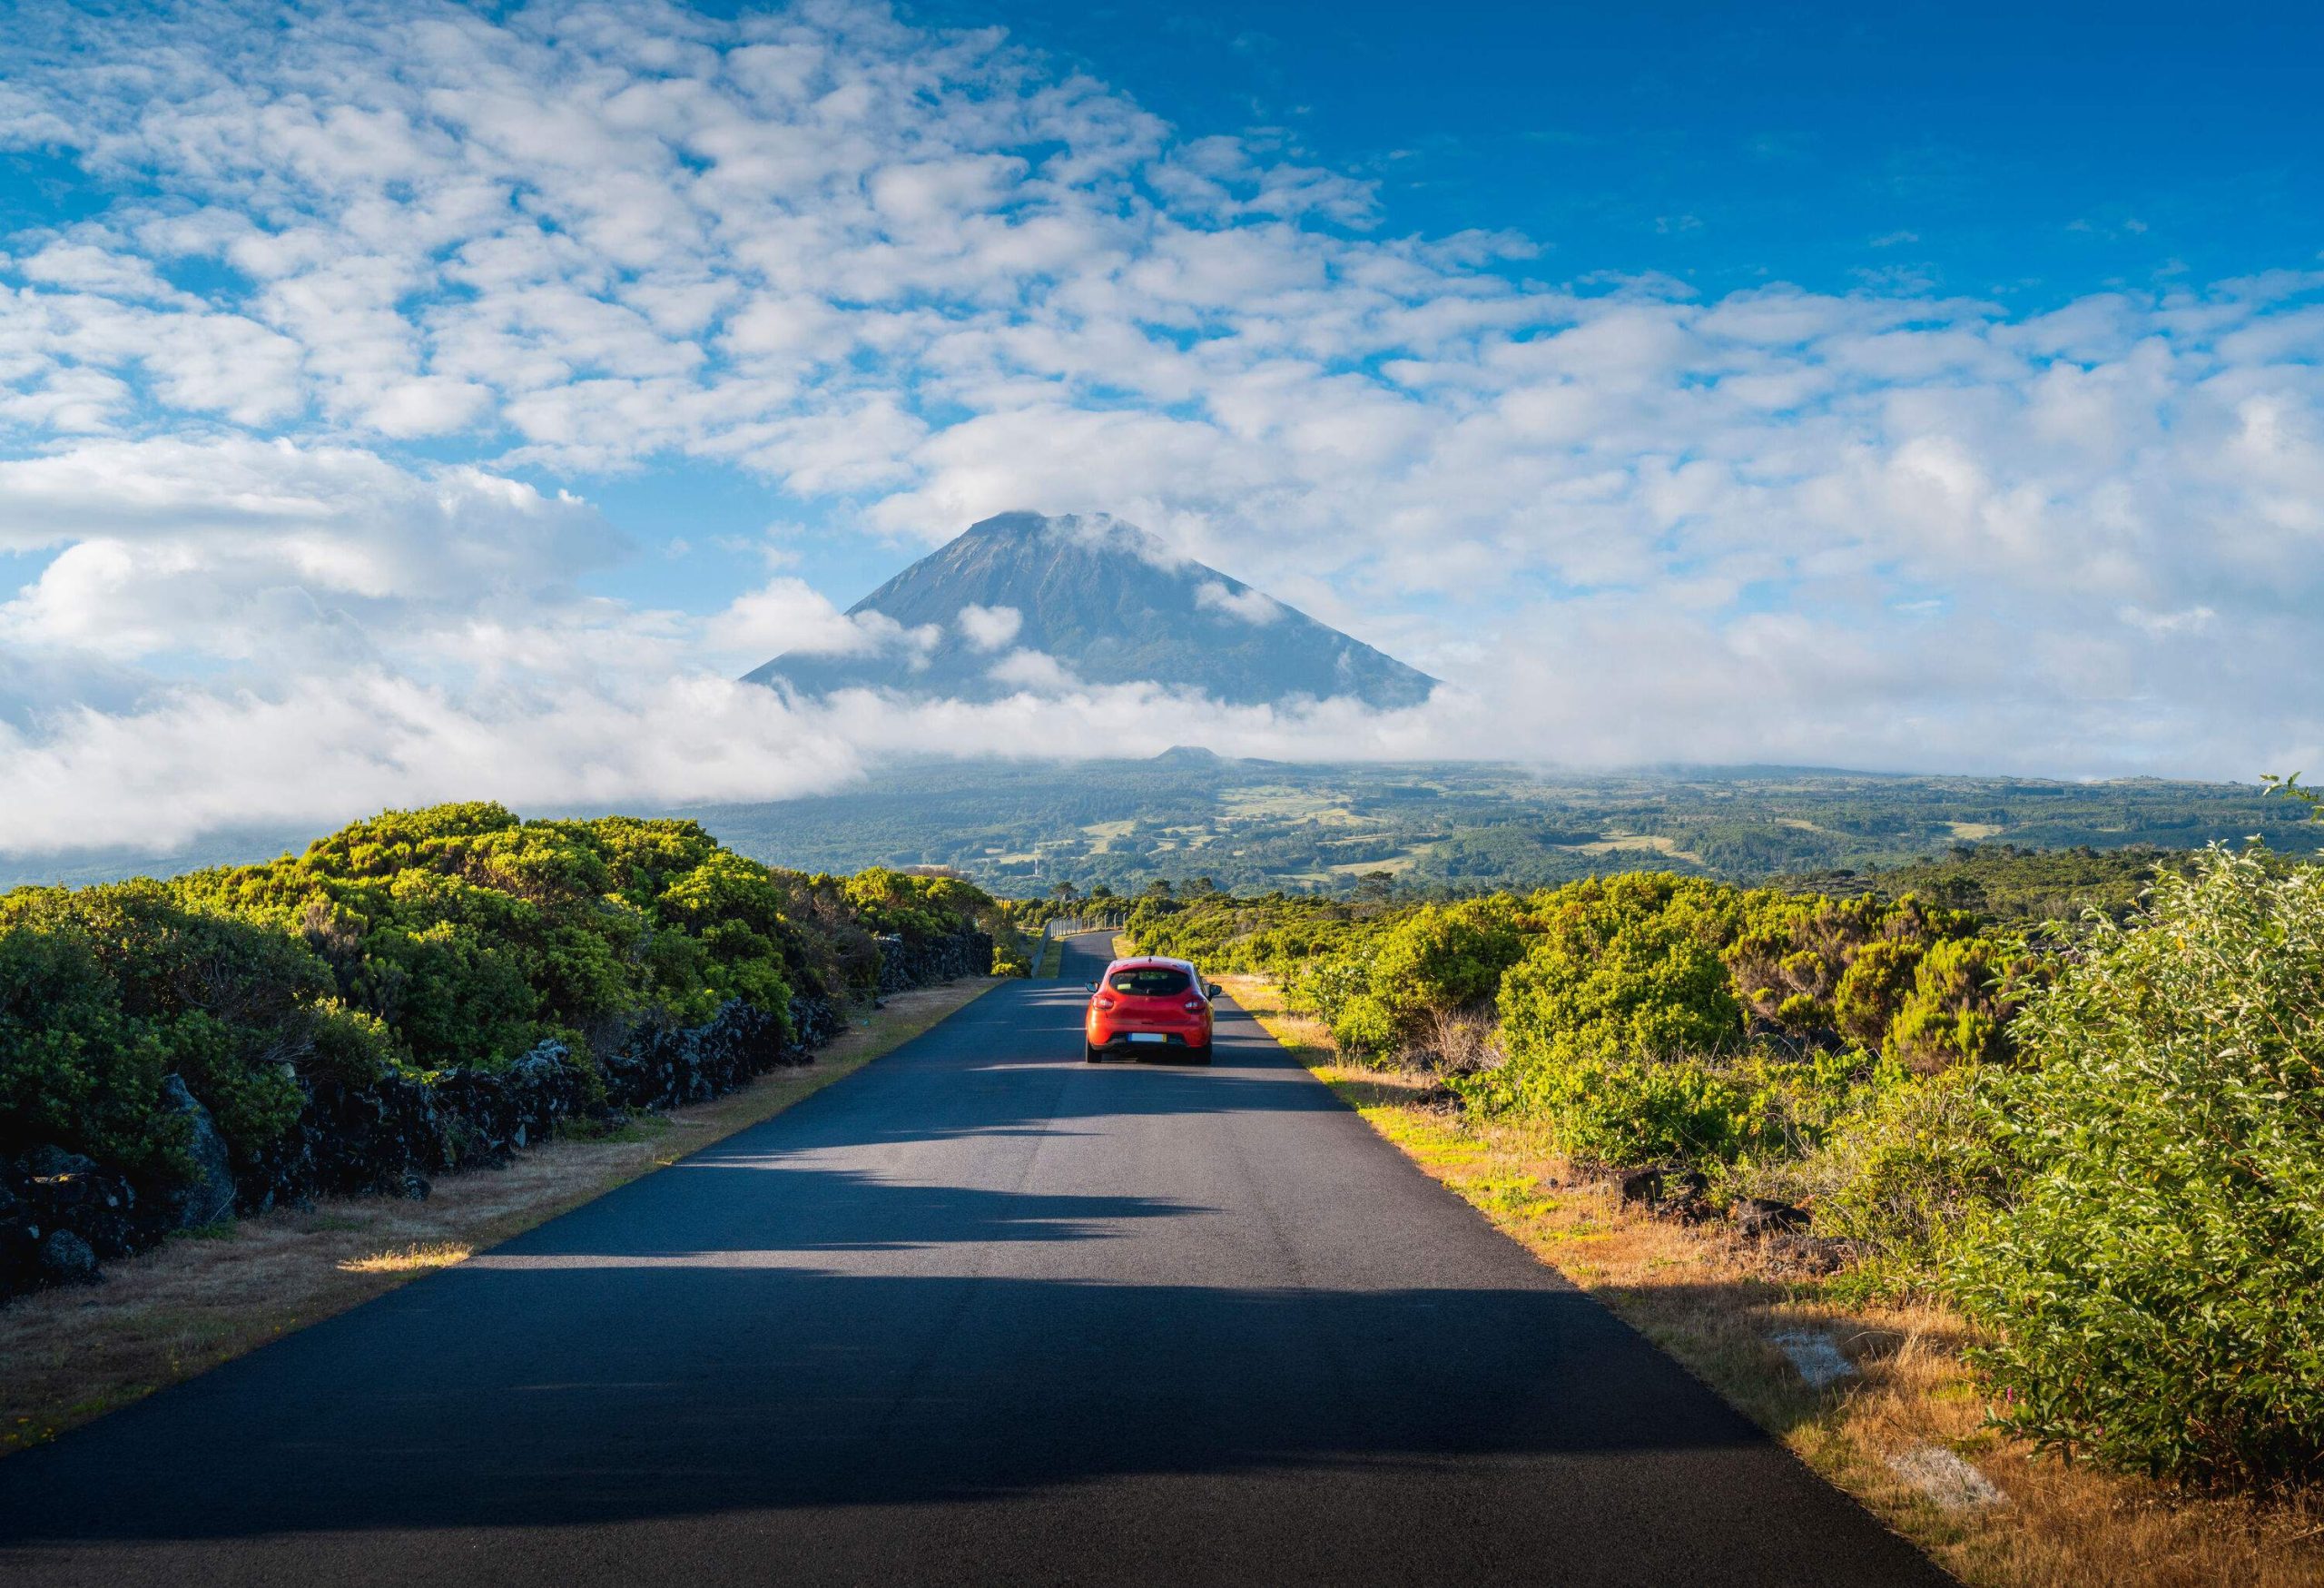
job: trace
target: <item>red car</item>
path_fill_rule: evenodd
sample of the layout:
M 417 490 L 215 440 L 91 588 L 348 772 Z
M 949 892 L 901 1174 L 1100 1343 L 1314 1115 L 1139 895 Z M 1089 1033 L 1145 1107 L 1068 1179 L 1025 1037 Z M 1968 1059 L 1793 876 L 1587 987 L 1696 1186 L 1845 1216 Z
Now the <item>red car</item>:
M 1147 955 L 1113 961 L 1101 981 L 1088 984 L 1091 995 L 1085 1021 L 1086 1058 L 1092 1063 L 1114 1054 L 1134 1055 L 1148 1051 L 1203 1063 L 1210 1062 L 1214 1024 L 1212 1001 L 1220 991 L 1216 984 L 1204 982 L 1190 962 Z

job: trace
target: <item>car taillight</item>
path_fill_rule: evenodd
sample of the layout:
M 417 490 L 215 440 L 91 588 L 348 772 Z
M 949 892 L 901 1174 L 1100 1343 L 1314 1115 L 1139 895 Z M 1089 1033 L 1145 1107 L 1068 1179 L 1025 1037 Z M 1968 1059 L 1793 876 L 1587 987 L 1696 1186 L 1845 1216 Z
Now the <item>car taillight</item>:
M 1205 1007 L 1199 1000 L 1188 999 L 1183 1006 L 1187 1012 L 1198 1012 Z
M 1112 1010 L 1115 1006 L 1115 1001 L 1111 997 L 1101 995 L 1095 1000 L 1097 1007 L 1101 1010 Z

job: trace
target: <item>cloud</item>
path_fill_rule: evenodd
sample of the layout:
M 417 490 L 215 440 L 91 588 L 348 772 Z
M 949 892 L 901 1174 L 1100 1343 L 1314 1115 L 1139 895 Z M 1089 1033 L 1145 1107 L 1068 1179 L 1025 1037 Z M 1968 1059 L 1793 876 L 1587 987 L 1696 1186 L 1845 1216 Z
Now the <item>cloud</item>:
M 542 799 L 772 796 L 893 747 L 1132 744 L 1173 702 L 1106 695 L 1120 730 L 1083 736 L 1091 694 L 1020 656 L 1000 612 L 959 620 L 1027 692 L 980 715 L 866 704 L 808 719 L 728 695 L 720 679 L 781 651 L 929 650 L 941 636 L 847 616 L 799 578 L 625 600 L 625 559 L 694 525 L 597 508 L 697 470 L 740 472 L 805 529 L 896 556 L 1029 502 L 1108 536 L 1111 513 L 1237 579 L 1206 604 L 1260 622 L 1279 597 L 1454 682 L 1425 723 L 1216 715 L 1218 739 L 1264 754 L 1403 752 L 2244 775 L 2300 764 L 2324 740 L 2308 679 L 2324 571 L 2324 274 L 2288 270 L 2171 291 L 2108 291 L 2028 313 L 1886 278 L 1850 293 L 1773 286 L 1709 300 L 1669 279 L 1542 280 L 1531 239 L 1393 236 L 1372 187 L 1248 138 L 1167 126 L 1127 94 L 988 31 L 942 32 L 840 1 L 724 20 L 643 0 L 566 12 L 348 0 L 327 7 L 33 8 L 0 47 L 0 147 L 55 150 L 82 168 L 74 213 L 0 239 L 0 848 L 105 819 L 141 830 L 126 792 L 69 809 L 72 779 L 218 791 L 200 819 L 227 824 L 260 767 L 295 767 L 298 735 L 320 735 L 314 813 L 444 791 Z M 724 729 L 773 737 L 723 750 L 662 719 L 696 705 Z M 585 724 L 589 700 L 657 761 L 650 777 Z
M 970 603 L 960 610 L 958 621 L 964 636 L 974 648 L 982 651 L 995 651 L 1005 646 L 1015 637 L 1022 626 L 1023 615 L 1018 608 L 1007 606 L 989 607 Z
M 1057 695 L 1073 687 L 1076 682 L 1070 672 L 1055 657 L 1040 651 L 1021 648 L 1012 651 L 987 671 L 994 680 L 1038 694 Z
M 837 610 L 831 602 L 800 578 L 783 576 L 737 597 L 704 625 L 704 638 L 716 651 L 749 659 L 742 665 L 746 669 L 787 651 L 822 655 L 852 654 L 875 646 L 881 636 Z
M 0 643 L 36 649 L 81 649 L 124 660 L 172 652 L 311 664 L 315 639 L 335 633 L 329 652 L 369 656 L 368 635 L 390 642 L 509 605 L 542 611 L 571 602 L 575 577 L 614 560 L 625 543 L 590 506 L 466 464 L 405 469 L 363 449 L 231 438 L 197 441 L 162 438 L 147 440 L 86 439 L 39 456 L 0 462 L 0 550 L 63 549 L 0 610 Z
M 1220 581 L 1206 581 L 1197 588 L 1196 597 L 1198 607 L 1218 611 L 1240 621 L 1256 626 L 1265 626 L 1282 616 L 1283 607 L 1263 591 L 1247 587 L 1231 589 Z

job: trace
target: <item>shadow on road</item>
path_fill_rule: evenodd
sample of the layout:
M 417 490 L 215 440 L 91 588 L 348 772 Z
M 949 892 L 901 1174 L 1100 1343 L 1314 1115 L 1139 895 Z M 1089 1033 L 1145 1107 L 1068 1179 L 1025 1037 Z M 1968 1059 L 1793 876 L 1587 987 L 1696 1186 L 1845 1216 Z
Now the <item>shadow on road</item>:
M 563 1525 L 750 1509 L 977 1501 L 1127 1475 L 1347 1466 L 1419 1472 L 1446 1461 L 1731 1449 L 1759 1443 L 1734 1414 L 1677 1374 L 1645 1398 L 1605 1370 L 1628 1340 L 1581 1297 L 1558 1291 L 1397 1290 L 1370 1295 L 863 1276 L 731 1267 L 628 1266 L 645 1253 L 606 1252 L 587 1267 L 451 1271 L 0 1467 L 0 1542 L 247 1537 L 315 1530 Z M 1590 1371 L 1561 1371 L 1557 1357 L 1578 1350 Z M 234 1481 L 194 1481 L 189 1464 Z
M 1479 1582 L 1538 1577 L 1543 1562 L 1620 1562 L 1597 1581 L 1935 1581 L 1919 1562 L 1686 1374 L 1400 1159 L 1243 1016 L 1226 1015 L 1213 1069 L 1079 1062 L 1080 988 L 1071 982 L 1003 986 L 906 1047 L 767 1122 L 503 1245 L 0 1465 L 0 1545 L 66 1544 L 39 1559 L 108 1583 L 101 1543 L 236 1540 L 237 1575 L 299 1578 L 288 1540 L 343 1552 L 348 1540 L 472 1527 L 568 1539 L 569 1567 L 536 1573 L 607 1576 L 605 1524 L 684 1521 L 696 1540 L 723 1518 L 779 1539 L 794 1566 L 833 1538 L 822 1581 L 989 1579 L 1036 1511 L 1070 1544 L 1025 1544 L 1028 1571 L 1066 1581 L 1078 1551 L 1137 1537 L 1216 1557 L 1218 1580 L 1361 1580 Z M 355 1561 L 359 1575 L 399 1579 L 408 1563 L 388 1544 Z M 150 1581 L 213 1574 L 165 1549 Z M 1198 1526 L 1175 1512 L 1193 1494 L 1206 1509 Z M 971 1553 L 956 1544 L 1006 1503 Z

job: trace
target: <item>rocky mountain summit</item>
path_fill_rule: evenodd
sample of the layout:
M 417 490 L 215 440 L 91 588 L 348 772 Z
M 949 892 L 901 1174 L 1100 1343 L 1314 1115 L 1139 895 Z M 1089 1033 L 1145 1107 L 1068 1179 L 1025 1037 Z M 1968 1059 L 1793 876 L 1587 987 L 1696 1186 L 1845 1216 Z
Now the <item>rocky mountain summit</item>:
M 1437 680 L 1209 567 L 1176 556 L 1151 535 L 1110 517 L 1011 512 L 986 519 L 888 581 L 850 609 L 857 641 L 844 651 L 788 652 L 746 676 L 748 679 L 812 696 L 855 686 L 926 696 L 989 701 L 1023 691 L 1148 682 L 1241 705 L 1347 696 L 1381 709 L 1417 705 L 1427 698 Z

